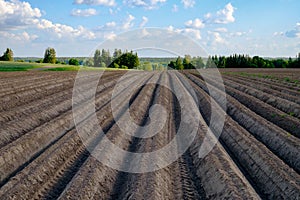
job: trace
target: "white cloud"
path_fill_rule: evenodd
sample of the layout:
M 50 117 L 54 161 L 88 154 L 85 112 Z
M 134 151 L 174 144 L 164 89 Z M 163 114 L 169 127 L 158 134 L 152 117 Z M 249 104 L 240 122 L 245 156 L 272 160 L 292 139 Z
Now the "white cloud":
M 78 26 L 78 28 L 74 28 L 70 26 L 57 23 L 55 24 L 48 20 L 42 19 L 39 23 L 38 21 L 37 27 L 38 29 L 45 30 L 51 33 L 52 33 L 59 38 L 65 37 L 67 38 L 71 38 L 69 37 L 75 38 L 80 37 L 88 39 L 93 39 L 95 38 L 95 34 L 92 32 L 86 29 L 82 26 Z
M 293 38 L 300 38 L 300 22 L 298 23 L 296 23 L 296 25 L 294 29 L 286 32 L 286 34 L 285 32 L 286 37 Z
M 190 20 L 185 23 L 186 27 L 190 28 L 194 28 L 199 29 L 204 27 L 205 26 L 203 22 L 198 18 L 194 19 L 196 20 Z
M 142 31 L 142 32 L 141 36 L 144 37 L 149 36 L 151 34 L 144 28 Z
M 114 0 L 74 0 L 74 2 L 72 3 L 77 4 L 93 5 L 109 6 L 115 6 L 116 4 Z
M 202 37 L 201 38 L 201 34 L 200 30 L 191 28 L 180 29 L 176 29 L 172 26 L 168 26 L 170 27 L 167 27 L 167 31 L 171 32 L 175 32 L 175 33 L 187 35 L 196 40 L 200 40 Z
M 201 39 L 201 35 L 200 30 L 196 29 L 188 28 L 184 29 L 182 31 L 183 34 L 187 34 L 188 35 L 194 39 L 199 40 Z
M 274 32 L 273 35 L 276 36 L 283 36 L 284 34 L 284 32 Z
M 114 30 L 118 29 L 117 24 L 115 21 L 110 21 L 112 22 L 108 22 L 104 25 L 100 26 L 96 28 L 95 27 L 95 31 L 100 32 L 115 31 Z
M 240 36 L 238 37 L 243 36 L 247 34 L 247 32 L 241 32 L 240 31 L 236 32 L 230 33 L 230 36 Z
M 46 19 L 42 19 L 41 16 L 42 16 L 41 11 L 37 8 L 32 8 L 28 2 L 21 2 L 18 0 L 14 0 L 8 1 L 0 0 L 0 29 L 2 31 L 1 37 L 8 37 L 15 38 L 26 41 L 37 39 L 38 35 L 30 35 L 26 32 L 19 33 L 18 30 L 26 29 L 30 29 L 43 30 L 51 33 L 55 36 L 59 38 L 65 37 L 70 38 L 78 38 L 80 37 L 90 39 L 96 38 L 95 37 L 94 33 L 88 30 L 81 26 L 74 28 L 70 26 L 53 22 Z M 5 34 L 4 33 L 5 30 L 10 31 Z
M 126 30 L 130 28 L 134 25 L 132 21 L 136 18 L 130 14 L 129 14 L 125 21 L 124 22 L 122 26 L 122 28 Z
M 194 6 L 195 4 L 195 0 L 181 0 L 182 4 L 183 2 L 184 8 L 190 8 Z
M 217 11 L 217 13 L 215 14 L 207 13 L 205 16 L 208 22 L 220 24 L 226 24 L 234 22 L 235 20 L 234 16 L 233 16 L 235 8 L 233 7 L 231 3 L 228 3 L 225 7 L 224 9 Z
M 9 33 L 4 31 L 0 31 L 0 37 L 9 39 L 13 38 L 15 40 L 13 41 L 29 42 L 34 40 L 38 38 L 38 36 L 34 34 L 31 35 L 24 31 L 25 32 L 19 33 Z
M 213 31 L 223 33 L 225 33 L 229 31 L 225 28 L 217 28 Z
M 165 3 L 167 1 L 165 0 L 124 0 L 123 3 L 128 6 L 133 7 L 142 7 L 148 10 L 154 9 L 159 7 L 159 4 Z
M 108 22 L 104 25 L 98 27 L 94 29 L 95 32 L 102 33 L 111 32 L 113 31 L 114 33 L 126 30 L 130 30 L 128 29 L 139 26 L 141 28 L 145 26 L 148 21 L 149 21 L 147 17 L 143 16 L 138 25 L 135 25 L 136 18 L 133 15 L 129 14 L 119 23 L 117 23 L 114 21 Z
M 114 41 L 117 36 L 114 32 L 109 32 L 111 33 L 105 33 L 104 35 L 104 39 L 113 41 L 113 39 Z
M 71 13 L 72 16 L 86 17 L 93 16 L 97 15 L 97 11 L 94 9 L 91 8 L 87 9 L 82 9 L 84 10 L 80 9 L 73 9 Z
M 9 1 L 0 0 L 0 28 L 1 30 L 10 29 L 17 29 L 30 25 L 39 18 L 42 16 L 41 11 L 37 8 L 32 8 L 30 4 L 27 2 L 21 2 L 17 0 Z
M 142 23 L 141 21 L 140 27 L 144 27 L 147 23 L 148 22 L 148 18 L 144 16 L 142 18 Z
M 112 22 L 107 22 L 105 25 L 105 27 L 111 28 L 116 26 L 116 24 L 113 20 Z
M 224 44 L 226 43 L 226 40 L 222 38 L 220 33 L 218 32 L 216 32 L 208 31 L 208 34 L 212 35 L 212 41 L 213 39 L 212 43 L 217 44 L 215 43 Z
M 170 25 L 169 27 L 168 25 L 167 29 L 166 27 L 167 31 L 172 32 L 174 31 L 174 27 Z

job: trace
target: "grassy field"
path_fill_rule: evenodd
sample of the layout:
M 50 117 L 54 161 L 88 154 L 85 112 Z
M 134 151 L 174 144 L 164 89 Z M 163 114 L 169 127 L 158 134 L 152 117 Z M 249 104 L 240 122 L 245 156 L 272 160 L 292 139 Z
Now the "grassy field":
M 88 70 L 88 71 L 93 70 L 124 70 L 122 69 L 102 68 L 86 67 L 77 66 L 63 65 L 59 64 L 39 63 L 29 63 L 23 62 L 25 63 L 19 62 L 10 62 L 0 61 L 0 72 L 4 72 L 23 71 L 28 71 L 32 70 L 43 71 L 78 71 L 79 69 Z
M 12 62 L 8 62 L 0 61 L 0 71 L 25 71 L 30 70 L 32 69 L 41 67 L 41 64 L 29 63 L 24 63 Z

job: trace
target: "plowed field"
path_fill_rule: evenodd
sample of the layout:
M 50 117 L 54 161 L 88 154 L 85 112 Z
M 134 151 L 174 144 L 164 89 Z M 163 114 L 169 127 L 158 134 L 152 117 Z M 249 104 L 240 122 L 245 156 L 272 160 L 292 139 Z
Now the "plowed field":
M 82 118 L 89 139 L 84 142 L 78 133 L 73 119 L 72 100 L 73 88 L 77 72 L 33 72 L 0 73 L 0 199 L 180 199 L 300 199 L 300 86 L 281 79 L 272 79 L 264 77 L 240 75 L 236 72 L 223 74 L 224 84 L 208 74 L 204 79 L 197 71 L 133 72 L 125 79 L 121 79 L 125 72 L 106 71 L 99 80 L 95 95 L 95 111 L 99 126 L 93 126 L 90 117 Z M 173 139 L 178 131 L 183 112 L 181 102 L 186 99 L 185 95 L 177 96 L 171 91 L 176 90 L 181 94 L 190 93 L 187 84 L 193 88 L 194 95 L 185 102 L 197 101 L 197 109 L 193 110 L 193 116 L 200 116 L 200 124 L 195 137 L 187 150 L 175 161 L 162 169 L 144 173 L 130 173 L 114 169 L 97 160 L 86 147 L 86 143 L 97 152 L 97 146 L 104 137 L 98 134 L 100 126 L 106 137 L 124 151 L 135 152 L 151 152 L 161 149 Z M 149 138 L 141 138 L 136 135 L 140 131 L 134 130 L 131 135 L 124 134 L 117 122 L 128 117 L 124 114 L 128 111 L 135 123 L 142 126 L 160 121 L 160 117 L 153 118 L 148 114 L 152 106 L 158 104 L 168 110 L 164 125 L 158 133 Z M 199 151 L 210 125 L 212 132 L 218 130 L 217 123 L 211 123 L 212 103 L 218 120 L 218 116 L 225 116 L 224 126 L 218 141 L 207 155 L 199 158 Z M 113 98 L 113 92 L 116 85 L 122 83 L 134 86 L 138 81 L 144 85 L 135 89 L 127 88 L 132 94 L 120 101 L 117 108 L 118 115 L 117 119 L 112 113 L 111 102 Z M 94 72 L 85 72 L 82 96 L 94 78 Z M 219 94 L 225 86 L 227 100 L 225 109 L 223 99 L 215 95 L 210 99 L 210 93 Z M 98 152 L 103 159 L 111 159 L 111 149 Z M 120 160 L 134 169 L 135 162 L 129 157 Z M 164 162 L 164 157 L 158 155 L 152 162 Z M 300 71 L 289 72 L 295 79 L 300 77 Z M 263 71 L 271 75 L 277 76 L 279 71 Z M 181 149 L 181 142 L 177 140 L 178 144 L 176 151 Z M 84 113 L 84 107 L 79 107 L 79 113 Z M 142 78 L 135 78 L 143 72 Z M 257 73 L 251 69 L 249 73 Z

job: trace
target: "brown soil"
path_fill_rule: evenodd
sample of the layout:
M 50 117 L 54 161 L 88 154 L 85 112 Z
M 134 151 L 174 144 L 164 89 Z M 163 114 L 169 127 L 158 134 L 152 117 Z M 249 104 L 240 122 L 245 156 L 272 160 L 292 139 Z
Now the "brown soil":
M 170 199 L 300 199 L 300 132 L 298 91 L 291 86 L 285 92 L 283 82 L 278 82 L 271 87 L 267 86 L 273 83 L 269 80 L 231 75 L 223 76 L 227 95 L 227 111 L 216 105 L 216 121 L 222 116 L 226 115 L 225 125 L 219 140 L 210 153 L 203 158 L 199 158 L 198 152 L 205 137 L 209 124 L 213 132 L 219 128 L 211 120 L 211 103 L 217 105 L 222 103 L 219 98 L 209 99 L 207 84 L 211 85 L 215 94 L 220 94 L 220 83 L 207 76 L 208 84 L 201 77 L 193 72 L 146 72 L 141 79 L 136 79 L 138 72 L 133 72 L 122 84 L 129 83 L 130 87 L 124 89 L 134 93 L 125 100 L 118 102 L 117 119 L 113 117 L 111 105 L 113 91 L 118 80 L 126 72 L 105 72 L 98 84 L 95 97 L 95 110 L 98 121 L 106 136 L 121 149 L 133 152 L 151 152 L 161 149 L 174 138 L 182 117 L 181 102 L 190 91 L 188 84 L 194 89 L 196 96 L 186 99 L 184 107 L 197 101 L 199 109 L 190 112 L 191 117 L 197 112 L 200 117 L 199 129 L 190 147 L 174 162 L 165 168 L 152 172 L 136 174 L 119 171 L 111 168 L 96 160 L 87 149 L 86 145 L 95 152 L 99 152 L 102 158 L 110 159 L 112 149 L 99 149 L 98 145 L 103 139 L 99 126 L 95 126 L 85 106 L 75 107 L 83 125 L 85 141 L 78 135 L 73 119 L 72 106 L 72 96 L 74 81 L 76 76 L 76 72 L 30 72 L 0 73 L 0 199 Z M 134 122 L 142 126 L 150 124 L 149 109 L 156 104 L 163 106 L 168 112 L 166 122 L 161 131 L 153 137 L 144 139 L 124 134 L 115 121 L 126 119 L 125 112 L 129 111 Z M 85 73 L 86 84 L 82 86 L 82 100 L 89 101 L 91 97 L 86 94 L 91 85 L 88 81 L 96 78 L 93 72 Z M 130 169 L 135 167 L 131 157 L 119 157 L 122 163 L 129 163 Z M 183 95 L 176 97 L 167 87 L 160 86 L 161 82 Z M 156 156 L 153 161 L 164 162 L 164 156 Z M 137 82 L 145 83 L 142 87 L 132 90 Z M 177 141 L 176 152 L 181 150 L 181 142 Z M 140 130 L 136 129 L 133 134 L 137 136 Z M 144 163 L 145 167 L 153 163 Z M 129 101 L 129 110 L 126 109 Z

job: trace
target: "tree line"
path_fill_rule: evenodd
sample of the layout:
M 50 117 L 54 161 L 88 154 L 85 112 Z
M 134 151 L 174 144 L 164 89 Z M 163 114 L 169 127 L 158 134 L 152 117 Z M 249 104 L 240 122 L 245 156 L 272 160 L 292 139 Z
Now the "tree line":
M 289 58 L 288 60 L 280 58 L 274 59 L 265 59 L 261 57 L 257 56 L 251 57 L 247 55 L 239 55 L 235 54 L 228 57 L 222 56 L 213 56 L 208 58 L 207 65 L 206 67 L 211 67 L 215 66 L 219 68 L 300 68 L 300 52 L 296 57 L 295 59 Z
M 94 54 L 93 60 L 88 61 L 88 65 L 90 66 L 99 67 L 120 68 L 125 69 L 136 69 L 140 64 L 139 59 L 137 53 L 133 53 L 132 51 L 128 52 L 129 51 L 122 52 L 122 50 L 120 49 L 115 49 L 112 56 L 111 55 L 109 50 L 102 49 L 102 50 L 97 49 Z
M 288 60 L 280 58 L 276 59 L 265 59 L 261 57 L 257 56 L 251 57 L 247 55 L 231 55 L 227 57 L 223 56 L 209 56 L 206 61 L 206 64 L 201 57 L 193 57 L 186 55 L 183 57 L 185 58 L 177 57 L 176 61 L 170 61 L 168 67 L 178 70 L 188 69 L 201 68 L 216 68 L 214 67 L 221 68 L 300 68 L 300 52 L 295 59 L 289 58 Z
M 300 68 L 300 52 L 296 57 L 292 59 L 291 57 L 287 59 L 278 58 L 274 59 L 267 59 L 257 56 L 251 57 L 248 55 L 241 55 L 235 54 L 227 57 L 223 56 L 210 56 L 206 59 L 199 57 L 192 57 L 189 55 L 185 55 L 183 58 L 179 57 L 174 61 L 171 60 L 167 65 L 170 68 L 178 70 L 200 68 L 210 68 L 214 67 L 221 68 Z M 66 61 L 69 65 L 78 65 L 82 64 L 87 66 L 100 67 L 120 68 L 127 69 L 162 70 L 166 67 L 164 65 L 157 63 L 154 64 L 148 61 L 140 63 L 137 53 L 129 52 L 127 50 L 123 53 L 121 49 L 115 49 L 112 55 L 110 54 L 109 50 L 102 49 L 102 50 L 97 49 L 94 54 L 94 57 L 83 62 L 75 58 L 71 58 Z M 44 58 L 35 62 L 43 63 L 60 64 L 67 64 L 56 59 L 56 52 L 54 48 L 48 47 L 45 51 Z M 14 55 L 13 51 L 8 47 L 0 58 L 0 61 L 14 61 Z
M 205 66 L 203 59 L 200 57 L 193 57 L 193 58 L 189 55 L 185 55 L 183 59 L 179 56 L 180 57 L 177 57 L 176 61 L 171 61 L 168 65 L 168 67 L 174 69 L 178 70 L 189 69 L 200 68 L 204 68 Z
M 58 60 L 57 60 L 56 56 L 56 52 L 54 48 L 48 47 L 45 51 L 43 59 L 35 61 L 38 63 L 43 63 L 60 64 L 65 64 L 67 63 L 63 63 Z M 13 51 L 9 48 L 6 49 L 6 50 L 0 58 L 0 61 L 14 61 L 14 55 Z M 72 58 L 68 60 L 68 64 L 70 65 L 74 65 L 78 66 L 79 65 L 79 61 L 77 60 L 78 59 Z M 25 62 L 22 60 L 17 60 L 20 62 Z
M 67 64 L 63 62 L 58 61 L 56 57 L 56 52 L 54 48 L 48 47 L 45 51 L 43 60 L 39 61 L 43 63 L 60 64 Z M 79 66 L 80 63 L 79 63 L 78 59 L 74 58 L 70 58 L 68 61 L 69 66 L 70 65 Z

